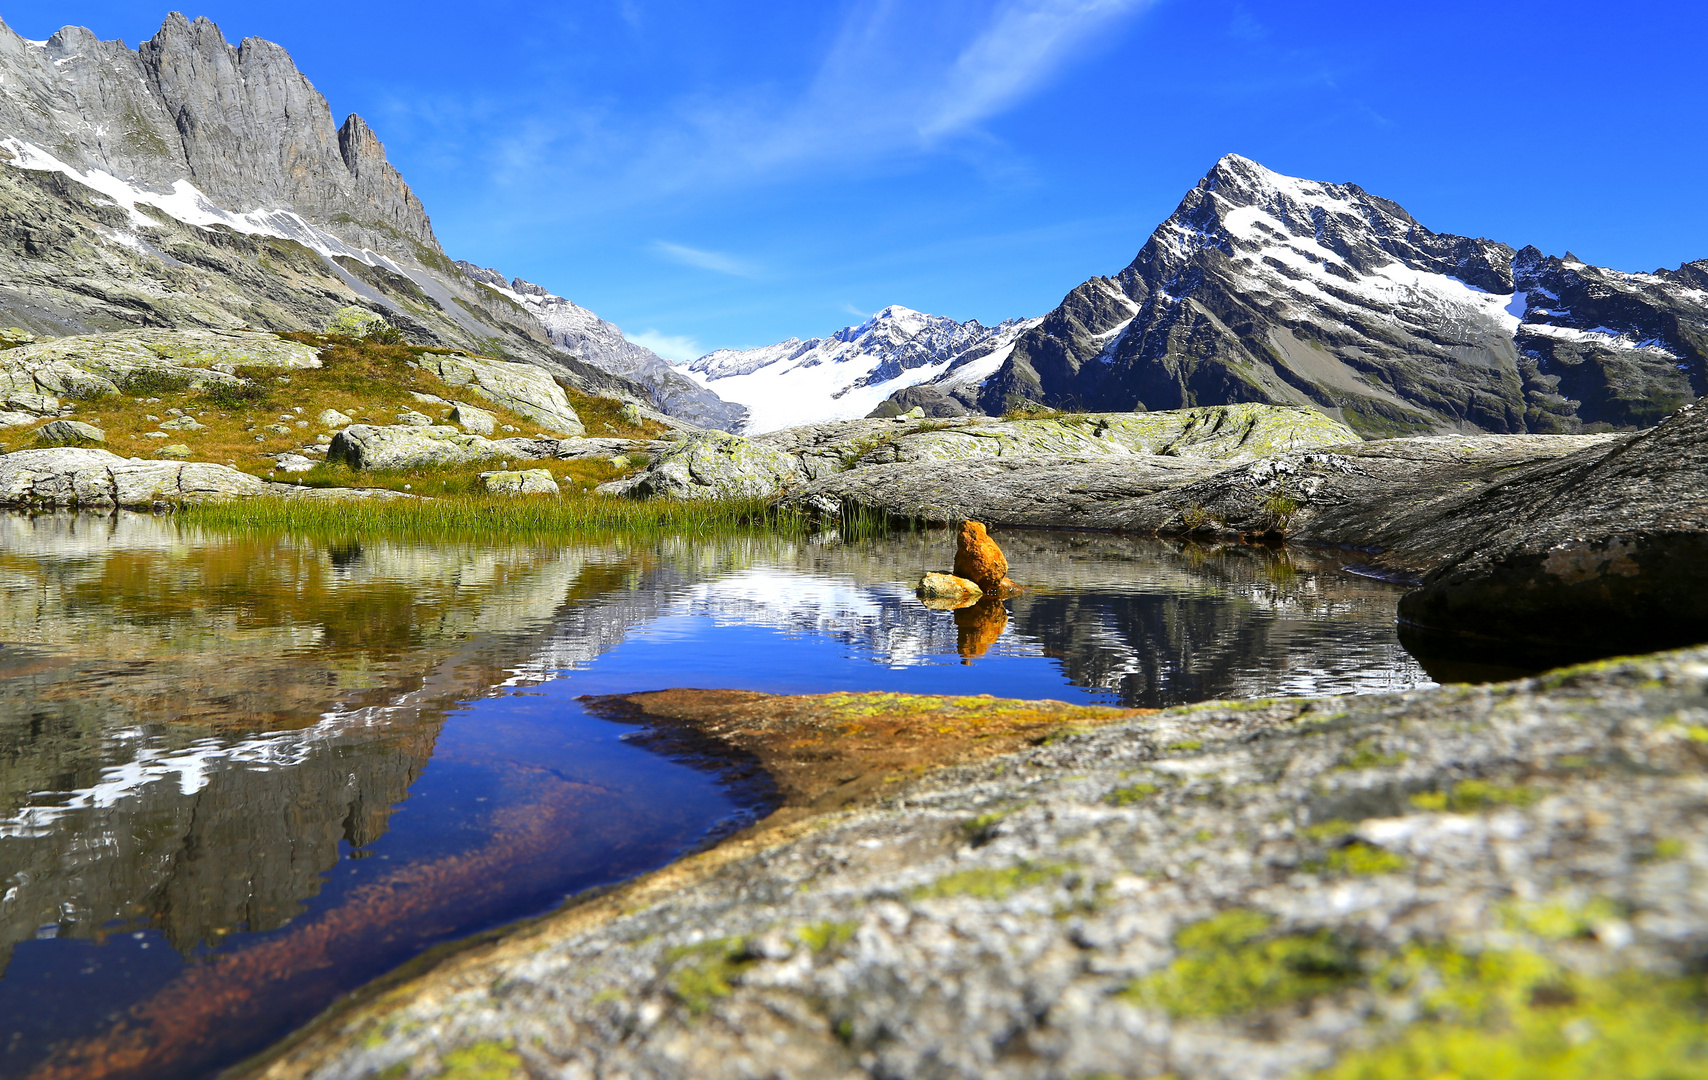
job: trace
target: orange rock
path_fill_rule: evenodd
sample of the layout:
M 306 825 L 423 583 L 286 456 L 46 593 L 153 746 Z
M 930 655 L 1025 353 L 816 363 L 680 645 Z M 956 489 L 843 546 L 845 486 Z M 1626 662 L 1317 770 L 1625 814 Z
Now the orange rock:
M 987 593 L 999 593 L 1013 585 L 1007 580 L 1008 562 L 997 544 L 991 539 L 982 523 L 969 520 L 961 523 L 954 569 L 955 576 L 971 580 Z

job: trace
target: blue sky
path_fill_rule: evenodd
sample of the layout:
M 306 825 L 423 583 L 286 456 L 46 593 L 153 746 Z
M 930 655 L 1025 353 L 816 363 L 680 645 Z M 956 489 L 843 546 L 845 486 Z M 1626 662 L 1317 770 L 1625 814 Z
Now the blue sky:
M 843 0 L 766 4 L 745 0 L 590 0 L 568 4 L 210 0 L 200 8 L 234 41 L 253 34 L 284 44 L 341 118 L 353 110 L 368 118 L 425 204 L 448 253 L 536 281 L 591 308 L 671 357 L 829 333 L 890 303 L 987 323 L 1045 312 L 1085 277 L 1118 271 L 1220 154 L 1236 151 L 1288 174 L 1355 183 L 1405 206 L 1425 225 L 1638 271 L 1708 256 L 1708 5 L 1697 3 L 1340 3 L 1323 0 Z M 0 5 L 5 21 L 27 37 L 43 38 L 68 19 L 134 45 L 154 32 L 165 12 L 132 1 Z

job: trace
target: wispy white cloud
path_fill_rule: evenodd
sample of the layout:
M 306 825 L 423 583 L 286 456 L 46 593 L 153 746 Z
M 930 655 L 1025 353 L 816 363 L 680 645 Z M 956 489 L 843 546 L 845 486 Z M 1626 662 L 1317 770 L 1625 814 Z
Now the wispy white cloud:
M 862 320 L 870 319 L 872 313 L 866 312 L 850 303 L 844 302 L 840 306 L 841 310 Z
M 465 167 L 475 145 L 495 187 L 552 191 L 568 216 L 721 188 L 744 187 L 869 167 L 902 158 L 950 152 L 998 180 L 1027 174 L 1010 150 L 981 126 L 1038 91 L 1073 63 L 1115 40 L 1116 29 L 1160 0 L 852 0 L 803 79 L 780 78 L 776 72 L 757 71 L 752 79 L 684 93 L 637 107 L 621 99 L 546 87 L 532 103 L 509 98 L 471 105 L 466 95 L 439 103 L 397 99 L 390 121 L 416 130 L 413 142 L 430 142 L 427 130 Z M 631 0 L 618 0 L 625 15 L 639 15 Z M 741 274 L 702 262 L 703 268 Z M 527 207 L 536 222 L 539 206 Z
M 757 268 L 747 262 L 725 254 L 663 241 L 654 241 L 651 249 L 666 259 L 680 264 L 738 277 L 753 277 L 757 275 Z
M 652 329 L 637 333 L 624 331 L 624 337 L 631 342 L 648 349 L 665 359 L 684 363 L 698 358 L 706 353 L 696 340 L 689 336 L 664 334 Z

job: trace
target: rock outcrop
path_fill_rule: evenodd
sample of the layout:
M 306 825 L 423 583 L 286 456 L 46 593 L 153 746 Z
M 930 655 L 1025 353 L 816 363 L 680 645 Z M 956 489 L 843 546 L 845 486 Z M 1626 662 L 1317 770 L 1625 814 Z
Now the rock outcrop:
M 667 737 L 683 728 L 755 750 L 770 773 L 795 782 L 771 826 L 416 970 L 381 994 L 354 997 L 239 1077 L 298 1080 L 383 1073 L 430 1076 L 461 1061 L 538 1074 L 726 1077 L 1171 1075 L 1190 1080 L 1479 1074 L 1489 1060 L 1524 1060 L 1549 1076 L 1669 1075 L 1687 1066 L 1700 1043 L 1701 960 L 1708 950 L 1708 894 L 1690 883 L 1708 871 L 1700 717 L 1708 703 L 1708 651 L 1697 649 L 1494 686 L 1327 699 L 1204 704 L 1149 715 L 1082 717 L 999 759 L 970 763 L 959 739 L 980 728 L 939 700 L 877 694 L 794 700 L 682 691 L 630 697 L 625 715 Z M 931 730 L 958 765 L 885 787 L 857 765 L 868 753 L 896 774 Z M 1037 703 L 990 702 L 992 716 L 1024 717 Z M 873 795 L 836 795 L 836 780 L 850 778 Z
M 976 417 L 930 421 L 911 417 L 850 421 L 790 429 L 751 439 L 698 437 L 662 453 L 641 476 L 599 488 L 612 494 L 718 498 L 720 489 L 767 495 L 835 476 L 857 476 L 872 467 L 906 463 L 921 465 L 981 463 L 992 458 L 1023 463 L 1016 472 L 1064 461 L 1182 459 L 1234 462 L 1288 450 L 1336 445 L 1357 439 L 1352 430 L 1309 409 L 1237 405 L 1166 413 L 1081 414 L 1010 419 Z
M 59 447 L 22 450 L 0 456 L 0 506 L 21 508 L 144 509 L 187 502 L 212 501 L 261 496 L 326 499 L 407 497 L 394 492 L 362 489 L 316 489 L 266 481 L 226 466 L 203 462 L 151 461 L 123 458 L 102 449 Z
M 549 432 L 571 437 L 584 435 L 585 428 L 563 389 L 548 371 L 531 365 L 499 361 L 463 354 L 426 353 L 419 358 L 420 366 L 453 387 L 461 388 L 536 421 Z
M 1458 500 L 1433 524 L 1441 545 L 1456 547 L 1455 558 L 1431 571 L 1400 605 L 1400 620 L 1421 630 L 1449 634 L 1471 648 L 1515 642 L 1590 655 L 1635 652 L 1708 640 L 1708 402 L 1685 407 L 1653 430 L 1570 456 Z

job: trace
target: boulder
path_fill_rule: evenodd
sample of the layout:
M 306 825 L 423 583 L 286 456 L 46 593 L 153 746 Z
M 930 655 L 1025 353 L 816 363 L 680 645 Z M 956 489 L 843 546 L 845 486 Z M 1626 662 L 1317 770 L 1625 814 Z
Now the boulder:
M 503 446 L 481 437 L 464 433 L 453 427 L 396 425 L 380 426 L 358 424 L 347 427 L 335 435 L 327 450 L 328 462 L 343 462 L 356 469 L 399 469 L 466 464 L 516 456 Z
M 989 536 L 985 526 L 979 522 L 970 520 L 960 523 L 954 569 L 955 576 L 972 581 L 983 591 L 989 593 L 1001 593 L 1013 585 L 1008 580 L 1008 563 L 1000 548 Z
M 513 495 L 561 494 L 560 488 L 548 469 L 532 469 L 520 471 L 500 471 L 480 473 L 479 478 L 485 491 L 489 493 Z
M 397 414 L 397 423 L 407 426 L 421 427 L 432 426 L 434 422 L 433 418 L 425 414 L 412 410 L 406 410 Z
M 289 473 L 306 472 L 312 470 L 317 464 L 311 458 L 295 453 L 283 453 L 276 458 L 276 466 L 281 471 Z
M 598 485 L 600 493 L 633 497 L 663 496 L 686 499 L 729 499 L 769 497 L 788 484 L 806 479 L 796 458 L 762 442 L 715 431 L 704 431 L 687 436 L 681 441 L 662 450 L 645 471 L 634 477 Z
M 46 424 L 35 432 L 38 441 L 48 444 L 76 445 L 105 443 L 105 434 L 103 430 L 87 423 L 66 419 L 61 419 Z
M 317 419 L 318 426 L 327 429 L 340 429 L 349 426 L 355 422 L 354 418 L 340 411 L 328 408 L 320 413 Z
M 976 602 L 982 595 L 982 590 L 976 582 L 963 577 L 941 572 L 926 572 L 916 586 L 916 595 L 926 601 L 949 602 L 953 607 Z
M 1490 642 L 1525 645 L 1558 654 L 1613 655 L 1708 641 L 1708 401 L 1697 401 L 1651 429 L 1551 463 L 1459 499 L 1436 523 L 1440 545 L 1454 547 L 1455 557 L 1426 574 L 1419 588 L 1401 598 L 1399 612 L 1403 628 L 1434 639 L 1423 646 L 1432 649 L 1456 639 L 1466 652 L 1485 652 Z
M 164 421 L 158 425 L 161 430 L 174 431 L 186 431 L 205 430 L 207 426 L 197 421 L 194 417 L 187 415 L 181 415 L 170 420 Z
M 189 460 L 193 455 L 191 448 L 184 444 L 173 444 L 162 447 L 155 452 L 157 457 L 178 460 Z
M 537 422 L 549 431 L 569 436 L 584 435 L 585 429 L 564 391 L 547 371 L 533 365 L 486 359 L 459 354 L 426 353 L 418 358 L 419 366 L 437 375 L 449 385 L 462 388 Z
M 450 419 L 454 423 L 470 433 L 489 437 L 496 431 L 496 421 L 494 415 L 487 411 L 479 409 L 461 402 L 456 402 Z

